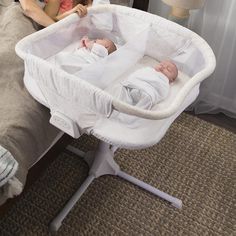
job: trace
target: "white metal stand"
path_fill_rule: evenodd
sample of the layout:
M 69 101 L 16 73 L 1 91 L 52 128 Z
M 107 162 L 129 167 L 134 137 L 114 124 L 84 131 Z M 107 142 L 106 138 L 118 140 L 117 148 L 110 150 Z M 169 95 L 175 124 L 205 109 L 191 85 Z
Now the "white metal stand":
M 57 231 L 61 225 L 64 219 L 73 207 L 83 194 L 94 179 L 99 177 L 103 175 L 116 175 L 144 189 L 164 199 L 169 202 L 174 206 L 178 208 L 182 208 L 182 201 L 165 193 L 138 179 L 120 170 L 119 166 L 114 160 L 114 152 L 116 148 L 100 140 L 99 146 L 95 152 L 91 152 L 85 153 L 71 146 L 66 147 L 68 150 L 78 155 L 83 157 L 90 167 L 89 175 L 81 186 L 74 194 L 61 211 L 51 223 L 49 228 L 53 231 Z

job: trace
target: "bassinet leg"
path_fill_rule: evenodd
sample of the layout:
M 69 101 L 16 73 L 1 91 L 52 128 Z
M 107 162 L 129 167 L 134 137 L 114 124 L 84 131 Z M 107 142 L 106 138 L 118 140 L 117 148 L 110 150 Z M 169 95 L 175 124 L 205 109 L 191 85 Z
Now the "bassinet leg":
M 94 179 L 100 177 L 100 176 L 109 174 L 112 175 L 116 175 L 119 170 L 119 166 L 115 163 L 113 156 L 114 154 L 112 150 L 110 149 L 110 145 L 104 142 L 100 142 L 98 147 L 96 151 L 94 152 L 88 151 L 90 152 L 84 153 L 78 149 L 68 145 L 67 149 L 72 152 L 78 155 L 83 157 L 90 167 L 89 175 L 82 185 L 81 186 L 74 194 L 61 211 L 51 223 L 49 227 L 51 231 L 57 231 L 60 227 L 64 219 L 89 186 Z
M 66 148 L 66 149 L 75 154 L 83 158 L 89 166 L 90 167 L 91 167 L 94 159 L 94 151 L 90 151 L 86 152 L 86 153 L 82 151 L 77 148 L 74 147 L 70 145 L 69 144 Z
M 126 172 L 120 171 L 119 171 L 117 175 L 122 178 L 144 189 L 149 192 L 153 193 L 154 195 L 158 196 L 163 199 L 169 202 L 175 207 L 181 209 L 182 207 L 182 201 L 174 197 L 173 197 L 166 193 L 161 191 L 154 187 L 132 176 L 125 173 Z
M 99 177 L 103 175 L 116 175 L 154 194 L 170 202 L 174 206 L 178 208 L 182 208 L 182 201 L 165 193 L 138 179 L 121 171 L 119 165 L 115 162 L 114 157 L 114 152 L 117 149 L 102 141 L 101 140 L 95 152 L 84 153 L 71 146 L 66 149 L 78 155 L 83 157 L 89 165 L 90 167 L 89 175 L 85 181 L 77 191 L 68 202 L 62 210 L 57 216 L 50 224 L 50 229 L 53 231 L 57 231 L 61 225 L 64 219 L 73 207 L 83 194 L 94 179 Z
M 75 154 L 81 157 L 84 157 L 86 153 L 82 151 L 77 148 L 73 147 L 75 146 L 68 145 L 66 148 L 66 149 Z
M 81 186 L 74 194 L 61 211 L 54 219 L 50 224 L 50 226 L 49 226 L 51 231 L 57 231 L 60 227 L 62 223 L 62 222 L 67 215 L 86 190 L 94 179 L 95 177 L 91 175 L 89 175 L 86 179 Z

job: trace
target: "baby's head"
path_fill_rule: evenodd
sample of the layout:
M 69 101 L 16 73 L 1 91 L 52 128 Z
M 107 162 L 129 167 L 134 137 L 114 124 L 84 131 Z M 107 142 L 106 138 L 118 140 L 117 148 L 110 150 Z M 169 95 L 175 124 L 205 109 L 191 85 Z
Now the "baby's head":
M 111 40 L 107 39 L 96 39 L 98 40 L 94 40 L 94 42 L 103 46 L 108 50 L 108 54 L 110 54 L 117 50 L 117 49 L 115 45 Z
M 165 60 L 161 62 L 155 67 L 154 68 L 155 70 L 162 73 L 168 78 L 170 83 L 173 82 L 174 82 L 178 75 L 178 70 L 176 65 L 172 62 L 168 60 Z
M 94 44 L 95 43 L 96 43 L 103 46 L 107 49 L 108 53 L 109 54 L 110 54 L 117 50 L 117 49 L 114 43 L 110 40 L 105 38 L 103 39 L 90 40 L 88 37 L 84 37 L 82 40 L 82 46 L 83 46 L 91 50 Z

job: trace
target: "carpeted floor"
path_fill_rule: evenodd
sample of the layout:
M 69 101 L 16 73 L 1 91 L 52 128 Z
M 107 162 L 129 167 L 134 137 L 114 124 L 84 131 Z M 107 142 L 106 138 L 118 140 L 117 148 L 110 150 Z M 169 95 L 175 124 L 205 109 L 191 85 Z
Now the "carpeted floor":
M 183 200 L 183 209 L 179 210 L 172 207 L 166 202 L 117 177 L 105 176 L 95 180 L 65 220 L 57 235 L 169 235 L 236 235 L 236 135 L 230 132 L 194 117 L 183 113 L 174 123 L 160 143 L 148 149 L 136 151 L 121 150 L 117 151 L 116 160 L 125 171 Z M 20 199 L 10 210 L 0 222 L 0 235 L 50 235 L 48 228 L 49 223 L 66 201 L 81 184 L 87 175 L 88 168 L 82 159 L 65 150 L 49 167 L 46 172 Z M 84 136 L 72 144 L 87 150 L 96 146 L 97 140 Z

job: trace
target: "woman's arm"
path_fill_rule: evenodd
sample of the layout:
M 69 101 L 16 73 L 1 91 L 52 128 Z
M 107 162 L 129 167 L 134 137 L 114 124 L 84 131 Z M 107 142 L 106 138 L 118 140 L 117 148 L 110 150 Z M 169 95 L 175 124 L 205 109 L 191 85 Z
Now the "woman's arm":
M 46 14 L 40 7 L 36 2 L 35 0 L 19 0 L 24 11 L 24 14 L 32 19 L 39 24 L 45 27 L 46 27 L 56 22 Z
M 48 0 L 46 6 L 45 4 L 44 10 L 47 15 L 53 19 L 55 19 L 55 18 L 58 14 L 60 7 L 60 0 Z
M 87 3 L 88 8 L 89 7 L 92 6 L 93 0 L 88 0 Z
M 72 9 L 68 11 L 66 11 L 66 12 L 56 16 L 54 19 L 57 21 L 58 21 L 68 16 L 73 13 L 76 13 L 81 17 L 85 16 L 87 13 L 87 6 L 83 6 L 82 4 L 79 4 L 77 5 Z

